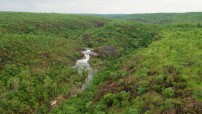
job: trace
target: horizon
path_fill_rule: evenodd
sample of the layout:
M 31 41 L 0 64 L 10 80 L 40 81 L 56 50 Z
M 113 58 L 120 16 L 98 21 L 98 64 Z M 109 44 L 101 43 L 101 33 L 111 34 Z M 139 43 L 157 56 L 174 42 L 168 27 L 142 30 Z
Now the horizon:
M 125 15 L 140 14 L 178 14 L 193 13 L 202 13 L 202 11 L 198 11 L 198 12 L 195 11 L 191 12 L 193 11 L 189 12 L 161 12 L 147 13 L 148 12 L 142 13 L 115 13 L 117 14 L 113 13 L 66 13 L 52 12 L 33 12 L 19 11 L 1 11 L 0 9 L 0 12 L 15 13 L 39 13 L 44 14 L 42 13 L 47 14 L 64 14 L 79 15 Z
M 21 0 L 10 0 L 12 1 L 4 0 L 0 0 L 0 11 L 11 12 L 23 12 L 44 13 L 53 13 L 74 14 L 134 14 L 155 13 L 177 13 L 198 12 L 202 12 L 202 1 L 200 0 L 177 0 L 179 1 L 171 0 L 152 0 L 154 1 L 148 0 L 124 0 L 126 1 L 118 0 L 101 0 L 103 1 L 95 0 L 62 0 L 58 1 L 54 0 L 42 0 L 44 1 L 36 0 L 29 0 L 25 1 Z

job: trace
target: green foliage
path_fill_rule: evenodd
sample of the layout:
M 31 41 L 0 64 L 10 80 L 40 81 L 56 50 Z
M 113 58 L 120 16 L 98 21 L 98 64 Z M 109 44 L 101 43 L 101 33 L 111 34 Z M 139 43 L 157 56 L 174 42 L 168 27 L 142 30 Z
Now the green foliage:
M 124 91 L 123 91 L 118 94 L 114 94 L 110 93 L 106 94 L 103 98 L 103 101 L 102 102 L 108 106 L 106 107 L 116 106 L 127 107 L 128 104 L 129 106 L 128 101 L 130 97 L 128 93 Z
M 159 75 L 155 77 L 155 80 L 157 84 L 163 83 L 164 81 L 164 76 L 163 75 Z
M 201 90 L 202 60 L 201 55 L 202 45 L 201 18 L 201 13 L 171 14 L 151 14 L 129 15 L 122 15 L 116 18 L 143 21 L 147 23 L 158 23 L 156 25 L 152 24 L 136 23 L 136 22 L 77 15 L 24 13 L 0 12 L 0 99 L 0 113 L 54 113 L 64 113 L 68 114 L 77 113 L 85 114 L 98 113 L 102 114 L 109 113 L 126 113 L 130 114 L 149 113 L 163 113 L 169 109 L 174 109 L 180 112 L 187 113 L 191 112 L 195 113 L 199 112 L 202 95 Z M 81 58 L 79 51 L 85 47 L 93 47 L 98 54 L 98 57 L 90 59 L 90 64 L 98 70 L 86 90 L 79 93 L 74 91 L 79 89 L 84 82 L 86 77 L 86 73 L 79 75 L 73 67 L 77 59 Z M 59 96 L 63 96 L 61 102 L 54 108 L 50 106 L 50 102 Z M 189 106 L 190 102 L 194 105 L 193 108 Z M 164 26 L 157 25 L 162 23 Z M 182 21 L 181 15 L 184 17 Z
M 155 91 L 160 92 L 162 91 L 162 87 L 159 85 L 154 85 L 154 87 L 153 87 Z
M 170 98 L 168 99 L 164 102 L 164 103 L 161 108 L 162 108 L 162 110 L 168 109 L 172 109 L 181 104 L 182 103 L 178 100 L 176 99 L 172 99 Z
M 195 88 L 193 92 L 193 96 L 196 100 L 201 101 L 202 101 L 202 88 L 200 84 L 199 86 Z
M 141 69 L 137 71 L 136 71 L 135 75 L 139 76 L 140 77 L 146 77 L 148 72 L 148 68 L 143 68 Z
M 128 112 L 126 113 L 131 114 L 139 114 L 138 110 L 137 109 L 129 108 Z
M 137 93 L 140 94 L 144 93 L 146 91 L 149 84 L 149 82 L 147 81 L 141 81 L 141 83 L 139 87 L 137 89 Z
M 148 23 L 163 24 L 171 24 L 178 23 L 176 24 L 180 23 L 179 25 L 183 26 L 183 23 L 188 23 L 188 24 L 185 25 L 189 25 L 189 23 L 194 23 L 198 23 L 200 24 L 196 24 L 200 27 L 201 20 L 202 16 L 201 17 L 202 13 L 200 12 L 190 12 L 188 13 L 161 13 L 145 14 L 138 14 L 122 15 L 115 15 L 111 17 L 114 18 L 127 20 L 131 20 L 144 23 Z
M 175 93 L 173 92 L 175 92 L 170 86 L 169 88 L 165 88 L 163 91 L 163 94 L 167 97 L 173 97 Z

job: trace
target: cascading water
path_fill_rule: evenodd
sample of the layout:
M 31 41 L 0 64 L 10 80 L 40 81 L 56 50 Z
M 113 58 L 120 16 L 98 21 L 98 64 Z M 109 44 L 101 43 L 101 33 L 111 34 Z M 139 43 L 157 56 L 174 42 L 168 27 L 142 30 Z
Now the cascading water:
M 89 83 L 91 79 L 92 81 L 93 75 L 95 72 L 96 74 L 96 69 L 91 68 L 89 62 L 88 62 L 90 58 L 90 56 L 94 56 L 98 55 L 96 53 L 91 51 L 93 49 L 87 48 L 86 47 L 86 51 L 81 52 L 84 54 L 84 58 L 76 61 L 76 65 L 73 67 L 78 69 L 78 73 L 81 74 L 82 74 L 82 72 L 87 70 L 88 71 L 88 75 L 86 79 L 85 80 L 84 84 L 82 86 L 78 91 L 77 93 L 81 92 L 86 89 L 86 88 Z M 64 98 L 61 94 L 61 96 L 58 96 L 54 101 L 53 99 L 50 103 L 50 106 L 53 107 L 57 106 L 57 104 Z
M 94 56 L 98 55 L 96 53 L 91 51 L 93 49 L 87 48 L 85 49 L 87 50 L 82 52 L 84 55 L 83 59 L 78 60 L 76 61 L 76 65 L 74 67 L 78 69 L 78 73 L 81 74 L 82 74 L 82 72 L 87 70 L 88 71 L 88 75 L 86 79 L 85 78 L 85 82 L 82 86 L 80 90 L 80 92 L 84 90 L 85 90 L 86 87 L 89 83 L 91 79 L 92 81 L 93 75 L 96 71 L 95 69 L 91 68 L 89 62 L 88 62 L 90 58 L 90 56 Z

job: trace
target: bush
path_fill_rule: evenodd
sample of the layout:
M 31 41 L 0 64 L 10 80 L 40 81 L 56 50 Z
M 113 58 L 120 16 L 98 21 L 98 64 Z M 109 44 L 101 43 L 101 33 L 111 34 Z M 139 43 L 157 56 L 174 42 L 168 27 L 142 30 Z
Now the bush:
M 101 102 L 99 103 L 95 106 L 94 113 L 101 112 L 106 111 L 104 110 L 108 107 L 103 103 Z
M 193 92 L 193 95 L 194 99 L 199 100 L 197 101 L 202 101 L 202 87 L 200 87 L 196 88 Z
M 164 82 L 164 76 L 163 75 L 159 75 L 155 77 L 155 81 L 158 85 L 159 84 Z
M 173 97 L 175 93 L 173 92 L 175 92 L 174 89 L 173 90 L 170 86 L 169 88 L 164 89 L 163 94 L 164 96 L 169 97 Z
M 140 94 L 144 93 L 146 91 L 149 84 L 149 82 L 144 80 L 145 81 L 141 81 L 140 85 L 137 89 L 137 93 Z
M 153 87 L 155 91 L 160 92 L 162 91 L 162 89 L 160 85 L 154 85 Z
M 16 66 L 18 65 L 12 64 L 6 64 L 4 70 L 7 76 L 15 76 L 15 75 L 20 73 L 21 71 L 20 67 Z
M 143 68 L 139 70 L 134 73 L 139 77 L 146 77 L 149 71 L 149 69 L 147 68 Z
M 174 107 L 178 105 L 182 103 L 177 99 L 168 98 L 167 100 L 166 98 L 166 100 L 163 104 L 161 108 L 161 110 L 171 109 L 176 108 Z
M 146 91 L 146 87 L 142 86 L 141 86 L 137 88 L 137 93 L 140 94 L 144 93 Z
M 104 102 L 108 107 L 113 105 L 113 103 L 115 99 L 115 95 L 111 93 L 106 94 L 103 98 Z
M 139 114 L 139 113 L 138 109 L 129 108 L 127 114 Z

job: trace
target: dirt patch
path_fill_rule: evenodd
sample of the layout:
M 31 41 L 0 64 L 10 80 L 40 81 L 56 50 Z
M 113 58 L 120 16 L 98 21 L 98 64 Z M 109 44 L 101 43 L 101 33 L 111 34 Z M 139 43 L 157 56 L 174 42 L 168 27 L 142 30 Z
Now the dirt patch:
M 116 47 L 112 46 L 102 46 L 98 48 L 97 51 L 98 57 L 104 58 L 110 56 L 114 56 L 118 54 L 118 49 L 117 51 Z
M 95 102 L 100 100 L 102 97 L 108 93 L 118 93 L 124 90 L 127 91 L 133 92 L 132 91 L 132 89 L 130 85 L 134 84 L 135 80 L 134 82 L 134 79 L 128 76 L 123 79 L 113 80 L 108 80 L 101 84 L 98 88 L 98 90 L 99 90 L 97 95 L 96 96 L 94 100 Z
M 175 109 L 168 109 L 163 111 L 162 114 L 188 114 L 186 113 L 195 114 L 202 114 L 202 102 L 195 101 L 195 100 L 190 97 L 185 98 L 183 100 L 183 104 L 174 108 Z
M 185 98 L 183 99 L 184 105 L 183 104 L 180 108 L 180 110 L 181 108 L 180 113 L 193 113 L 202 114 L 202 102 L 196 101 L 190 97 Z
M 105 94 L 110 93 L 116 93 L 121 92 L 119 91 L 123 88 L 120 88 L 118 83 L 115 81 L 111 80 L 107 80 L 107 81 L 101 84 L 98 89 L 99 91 L 96 97 L 95 96 L 95 101 L 99 101 Z
M 170 109 L 163 111 L 162 114 L 177 114 L 177 111 L 174 109 Z
M 2 69 L 5 63 L 4 61 L 5 59 L 5 55 L 4 57 L 3 51 L 0 50 L 0 71 Z

